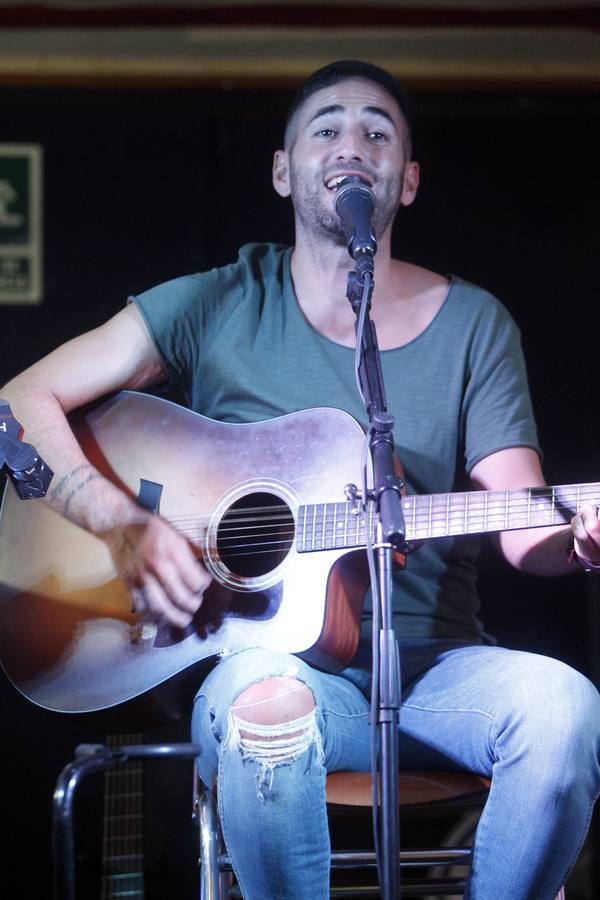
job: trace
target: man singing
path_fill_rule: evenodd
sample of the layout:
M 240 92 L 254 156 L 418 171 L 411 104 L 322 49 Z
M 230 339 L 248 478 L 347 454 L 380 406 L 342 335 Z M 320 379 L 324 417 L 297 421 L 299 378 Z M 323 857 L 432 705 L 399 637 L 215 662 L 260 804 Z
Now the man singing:
M 273 185 L 279 195 L 291 198 L 295 223 L 295 246 L 246 244 L 229 266 L 169 281 L 138 296 L 104 325 L 63 345 L 4 386 L 2 395 L 55 475 L 46 503 L 106 543 L 141 615 L 182 628 L 189 625 L 211 580 L 189 541 L 162 517 L 150 515 L 90 465 L 69 428 L 64 414 L 119 388 L 142 389 L 168 382 L 183 390 L 192 409 L 214 419 L 237 423 L 258 421 L 314 407 L 339 407 L 368 424 L 354 376 L 355 315 L 346 298 L 346 276 L 354 266 L 335 204 L 339 184 L 353 175 L 374 195 L 373 228 L 377 238 L 371 315 L 377 331 L 388 404 L 409 494 L 450 492 L 464 485 L 492 491 L 545 485 L 518 331 L 505 308 L 489 293 L 456 277 L 445 277 L 391 256 L 391 232 L 396 211 L 416 200 L 420 168 L 413 158 L 405 93 L 388 73 L 368 63 L 342 60 L 315 72 L 302 86 L 289 112 L 283 148 L 274 152 Z M 393 611 L 402 664 L 399 752 L 402 768 L 463 768 L 491 778 L 491 789 L 476 832 L 467 896 L 473 900 L 553 900 L 580 852 L 599 787 L 600 704 L 597 689 L 579 673 L 554 659 L 498 647 L 479 623 L 475 582 L 478 539 L 471 535 L 425 541 L 393 579 Z M 210 785 L 218 773 L 219 811 L 225 840 L 245 900 L 324 900 L 329 897 L 329 843 L 325 798 L 325 773 L 337 770 L 369 771 L 370 611 L 365 604 L 363 639 L 350 667 L 333 676 L 286 652 L 255 646 L 222 655 L 198 689 L 192 717 L 192 737 L 204 748 L 197 762 L 201 778 Z M 600 526 L 596 506 L 584 505 L 565 527 L 505 531 L 498 536 L 498 550 L 517 569 L 546 576 L 600 568 Z

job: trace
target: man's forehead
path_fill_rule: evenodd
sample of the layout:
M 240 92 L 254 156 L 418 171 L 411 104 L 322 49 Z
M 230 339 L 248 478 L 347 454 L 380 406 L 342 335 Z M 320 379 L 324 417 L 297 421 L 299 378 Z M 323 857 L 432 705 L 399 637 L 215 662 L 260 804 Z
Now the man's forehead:
M 349 108 L 357 108 L 381 115 L 395 123 L 402 121 L 403 117 L 397 102 L 393 96 L 378 83 L 362 78 L 346 79 L 316 91 L 308 97 L 303 106 L 299 109 L 300 119 L 307 122 L 327 113 L 344 111 Z

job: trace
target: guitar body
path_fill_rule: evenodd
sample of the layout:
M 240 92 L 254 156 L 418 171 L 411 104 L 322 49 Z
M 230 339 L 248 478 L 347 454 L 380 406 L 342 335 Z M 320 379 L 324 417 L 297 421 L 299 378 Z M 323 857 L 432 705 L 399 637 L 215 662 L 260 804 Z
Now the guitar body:
M 115 710 L 141 698 L 171 715 L 172 697 L 161 703 L 160 691 L 216 654 L 250 646 L 261 646 L 298 654 L 324 669 L 337 670 L 354 656 L 367 577 L 361 550 L 331 549 L 299 554 L 294 544 L 298 508 L 301 504 L 343 500 L 346 483 L 361 484 L 362 429 L 347 413 L 331 409 L 309 410 L 258 423 L 235 425 L 214 422 L 168 401 L 133 392 L 121 392 L 75 419 L 73 428 L 87 456 L 111 481 L 138 497 L 141 478 L 162 487 L 159 512 L 189 537 L 214 579 L 196 619 L 185 632 L 164 628 L 141 627 L 131 612 L 131 600 L 104 543 L 49 509 L 42 501 L 21 501 L 8 484 L 0 517 L 0 657 L 9 679 L 30 701 L 46 709 L 66 713 L 92 713 Z M 269 546 L 253 539 L 240 557 L 238 543 L 228 545 L 223 522 L 254 509 L 266 510 L 277 524 Z

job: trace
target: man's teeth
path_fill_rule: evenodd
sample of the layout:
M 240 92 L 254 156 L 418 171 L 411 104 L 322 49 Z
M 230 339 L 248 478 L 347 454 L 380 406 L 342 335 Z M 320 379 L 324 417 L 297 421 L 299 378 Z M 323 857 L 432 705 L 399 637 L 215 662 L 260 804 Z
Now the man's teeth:
M 340 183 L 349 176 L 342 175 L 341 176 L 337 176 L 331 179 L 326 183 L 326 187 L 331 190 L 333 190 L 338 187 Z

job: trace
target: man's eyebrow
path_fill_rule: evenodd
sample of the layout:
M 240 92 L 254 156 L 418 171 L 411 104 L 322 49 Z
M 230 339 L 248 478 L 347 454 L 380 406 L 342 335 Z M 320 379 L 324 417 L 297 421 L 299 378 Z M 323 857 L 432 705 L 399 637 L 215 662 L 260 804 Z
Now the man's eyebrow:
M 332 104 L 318 109 L 308 122 L 310 124 L 319 118 L 327 115 L 344 111 L 344 106 L 340 104 Z M 365 106 L 362 111 L 381 116 L 387 120 L 396 128 L 396 125 L 392 117 L 389 112 L 383 108 L 375 106 Z
M 323 107 L 317 110 L 315 114 L 314 114 L 309 121 L 309 125 L 314 121 L 320 117 L 325 116 L 329 114 L 343 111 L 344 107 L 340 104 L 336 104 Z
M 396 129 L 396 125 L 392 117 L 388 111 L 383 108 L 374 106 L 368 106 L 363 109 L 368 112 L 372 114 L 379 115 L 388 120 Z

